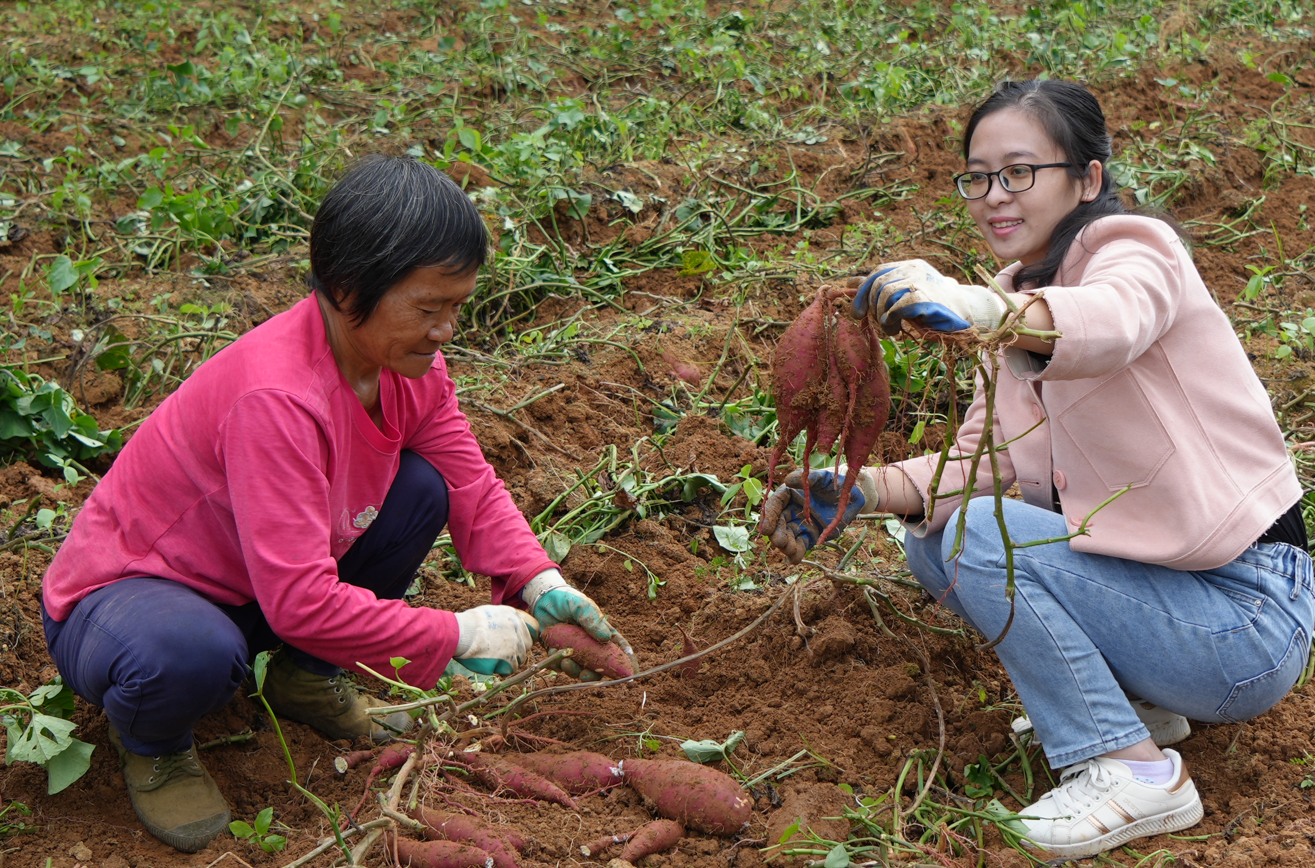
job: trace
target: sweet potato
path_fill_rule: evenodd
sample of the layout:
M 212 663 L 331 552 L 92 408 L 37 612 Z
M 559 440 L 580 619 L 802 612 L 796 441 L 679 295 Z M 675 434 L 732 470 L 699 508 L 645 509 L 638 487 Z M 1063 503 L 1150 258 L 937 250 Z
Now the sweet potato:
M 686 761 L 626 759 L 620 765 L 626 783 L 652 802 L 659 814 L 700 831 L 715 835 L 730 836 L 739 831 L 750 818 L 753 806 L 752 799 L 733 778 L 712 768 Z
M 617 643 L 600 643 L 575 624 L 558 624 L 543 630 L 540 639 L 545 647 L 551 649 L 570 648 L 573 652 L 571 659 L 583 668 L 591 670 L 612 679 L 628 677 L 634 674 L 633 662 Z
M 814 424 L 826 378 L 827 350 L 825 328 L 827 305 L 825 294 L 820 290 L 814 300 L 786 330 L 778 342 L 771 367 L 776 410 L 781 435 L 768 460 L 768 488 L 775 486 L 775 469 L 782 455 L 798 434 Z
M 399 836 L 395 839 L 399 864 L 405 868 L 409 866 L 416 868 L 493 868 L 494 860 L 488 853 L 477 847 L 445 840 L 419 841 Z
M 537 753 L 508 754 L 504 757 L 510 762 L 536 772 L 574 796 L 582 795 L 622 784 L 623 779 L 617 762 L 603 755 L 585 751 L 555 754 Z
M 660 819 L 649 823 L 639 829 L 627 843 L 620 856 L 623 861 L 634 863 L 645 856 L 666 851 L 677 844 L 685 835 L 685 830 L 680 823 L 669 819 Z
M 565 791 L 541 775 L 529 769 L 511 763 L 500 757 L 480 752 L 464 752 L 458 757 L 469 764 L 475 776 L 492 788 L 506 788 L 520 797 L 554 802 L 577 811 L 579 806 Z
M 889 408 L 889 383 L 881 344 L 869 320 L 854 321 L 836 305 L 848 304 L 853 288 L 837 289 L 824 285 L 808 308 L 786 329 L 777 345 L 772 361 L 773 391 L 781 435 L 768 462 L 769 487 L 774 485 L 775 464 L 801 431 L 806 434 L 802 465 L 806 470 L 814 450 L 828 454 L 838 440 L 849 469 L 841 485 L 837 516 L 843 515 L 859 471 L 870 456 L 884 428 Z M 802 480 L 805 522 L 810 518 L 809 482 L 807 472 Z M 826 540 L 840 522 L 838 516 L 820 534 L 818 544 Z
M 842 314 L 836 317 L 834 360 L 848 399 L 845 410 L 841 440 L 848 469 L 840 490 L 836 516 L 819 536 L 818 543 L 824 542 L 836 527 L 847 506 L 859 471 L 870 456 L 884 428 L 890 405 L 889 383 L 882 347 L 868 319 L 857 322 Z
M 426 826 L 425 837 L 430 840 L 442 840 L 468 843 L 486 852 L 493 860 L 495 868 L 518 868 L 512 843 L 496 828 L 475 817 L 467 815 L 446 813 L 418 806 L 408 811 L 408 815 Z

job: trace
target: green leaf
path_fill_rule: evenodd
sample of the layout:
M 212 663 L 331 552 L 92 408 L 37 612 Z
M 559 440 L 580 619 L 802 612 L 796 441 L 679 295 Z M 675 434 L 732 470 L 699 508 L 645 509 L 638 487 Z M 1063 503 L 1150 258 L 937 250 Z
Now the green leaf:
M 11 728 L 7 761 L 28 761 L 44 766 L 54 757 L 66 749 L 77 740 L 70 735 L 77 726 L 70 721 L 44 714 L 34 713 L 27 727 L 20 731 L 15 741 Z
M 1292 349 L 1289 345 L 1283 344 L 1276 349 L 1274 356 L 1277 361 L 1287 357 L 1292 353 Z
M 7 408 L 0 408 L 0 440 L 26 439 L 36 434 L 30 423 L 21 415 Z
M 716 262 L 711 253 L 702 250 L 685 251 L 682 255 L 682 263 L 681 276 L 689 276 L 708 272 L 716 269 Z
M 263 685 L 266 677 L 270 654 L 267 650 L 258 654 L 253 662 L 252 667 L 253 679 L 256 686 L 256 692 L 259 693 L 263 691 Z
M 240 839 L 248 839 L 255 835 L 255 831 L 250 825 L 243 821 L 236 820 L 229 823 L 229 828 L 233 835 Z
M 79 779 L 89 770 L 91 758 L 95 746 L 74 738 L 66 748 L 47 762 L 46 767 L 48 775 L 48 794 L 53 795 L 60 792 Z
M 569 538 L 558 532 L 552 531 L 547 533 L 540 539 L 550 560 L 560 564 L 570 552 L 572 544 Z
M 395 670 L 400 669 L 412 662 L 405 657 L 398 656 L 390 658 L 389 665 Z
M 689 760 L 698 763 L 707 763 L 720 761 L 725 758 L 723 745 L 713 740 L 687 740 L 680 745 Z
M 718 525 L 713 528 L 716 539 L 719 545 L 728 551 L 739 553 L 749 551 L 752 545 L 749 528 L 741 526 L 722 526 Z
M 729 757 L 743 740 L 745 736 L 745 731 L 733 731 L 725 743 L 719 743 L 714 740 L 689 740 L 682 742 L 681 747 L 690 760 L 699 763 L 706 763 L 720 761 Z
M 40 708 L 42 712 L 67 719 L 71 718 L 75 705 L 75 696 L 73 690 L 63 682 L 61 677 L 56 676 L 51 682 L 36 689 L 29 697 L 29 701 L 32 705 Z
M 60 294 L 77 283 L 78 279 L 78 273 L 72 261 L 69 257 L 61 255 L 55 258 L 54 262 L 48 267 L 46 274 L 47 282 L 51 292 L 56 295 Z
M 850 864 L 850 857 L 843 843 L 836 845 L 827 855 L 823 864 L 824 868 L 847 868 Z
M 783 844 L 790 840 L 799 830 L 801 826 L 801 821 L 797 820 L 786 828 L 778 840 L 778 844 Z
M 257 816 L 254 825 L 256 833 L 263 836 L 268 830 L 272 822 L 273 816 L 273 806 L 264 808 Z

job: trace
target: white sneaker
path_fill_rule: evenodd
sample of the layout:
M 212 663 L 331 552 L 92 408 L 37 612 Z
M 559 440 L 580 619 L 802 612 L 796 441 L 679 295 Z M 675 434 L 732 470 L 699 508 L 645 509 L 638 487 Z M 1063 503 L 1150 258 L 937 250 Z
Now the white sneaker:
M 1157 786 L 1136 781 L 1127 765 L 1114 759 L 1099 757 L 1071 766 L 1062 773 L 1060 785 L 1020 812 L 1021 821 L 1028 828 L 1027 841 L 1059 856 L 1077 858 L 1091 856 L 1120 846 L 1134 839 L 1183 830 L 1196 825 L 1203 817 L 1202 803 L 1178 752 L 1165 749 L 1164 754 L 1174 763 L 1174 775 L 1170 783 Z
M 1190 723 L 1187 718 L 1143 700 L 1130 698 L 1134 710 L 1141 721 L 1147 728 L 1155 744 L 1160 747 L 1165 747 L 1184 741 L 1191 733 Z M 1011 728 L 1016 734 L 1033 733 L 1033 743 L 1040 744 L 1040 736 L 1034 730 L 1029 717 L 1023 716 L 1011 721 Z

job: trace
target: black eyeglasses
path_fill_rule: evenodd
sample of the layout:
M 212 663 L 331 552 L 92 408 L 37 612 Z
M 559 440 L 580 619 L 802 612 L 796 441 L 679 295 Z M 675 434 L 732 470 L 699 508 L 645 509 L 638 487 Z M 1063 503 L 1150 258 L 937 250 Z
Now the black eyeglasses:
M 1071 166 L 1070 162 L 1059 162 L 1046 164 L 1017 164 L 1006 166 L 995 172 L 967 172 L 954 176 L 953 181 L 960 196 L 968 201 L 985 197 L 990 191 L 993 177 L 998 177 L 1004 190 L 1013 193 L 1022 192 L 1032 188 L 1035 182 L 1035 172 L 1040 169 Z

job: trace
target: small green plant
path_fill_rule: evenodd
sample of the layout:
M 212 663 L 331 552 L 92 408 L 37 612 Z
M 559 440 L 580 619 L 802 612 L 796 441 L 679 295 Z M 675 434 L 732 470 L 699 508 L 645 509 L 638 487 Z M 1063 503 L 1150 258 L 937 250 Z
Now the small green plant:
M 253 841 L 266 853 L 281 852 L 287 845 L 287 837 L 269 832 L 273 819 L 273 807 L 266 807 L 255 817 L 253 825 L 239 820 L 234 821 L 229 824 L 230 830 L 237 839 Z
M 1308 310 L 1307 315 L 1299 322 L 1281 322 L 1279 336 L 1281 343 L 1275 350 L 1274 357 L 1277 361 L 1294 354 L 1299 358 L 1308 358 L 1315 350 L 1315 314 Z
M 13 801 L 0 809 L 0 839 L 30 830 L 29 824 L 16 817 L 30 817 L 32 812 L 24 803 Z
M 74 709 L 74 693 L 57 676 L 51 683 L 39 687 L 28 696 L 9 688 L 0 688 L 0 720 L 7 732 L 6 764 L 21 761 L 32 762 L 46 769 L 48 777 L 48 794 L 59 793 L 83 776 L 88 771 L 94 746 L 81 741 L 72 735 L 77 726 L 70 719 Z
M 116 430 L 101 430 L 93 416 L 79 410 L 73 397 L 56 383 L 19 370 L 0 368 L 0 463 L 15 460 L 34 460 L 46 466 L 62 470 L 66 483 L 75 484 L 90 472 L 81 463 L 102 455 L 118 451 L 122 446 L 122 434 Z
M 722 495 L 721 502 L 722 507 L 726 508 L 739 492 L 743 491 L 746 499 L 745 512 L 745 520 L 753 520 L 754 511 L 764 498 L 764 484 L 752 474 L 752 465 L 744 465 L 735 478 L 739 480 L 728 486 Z

